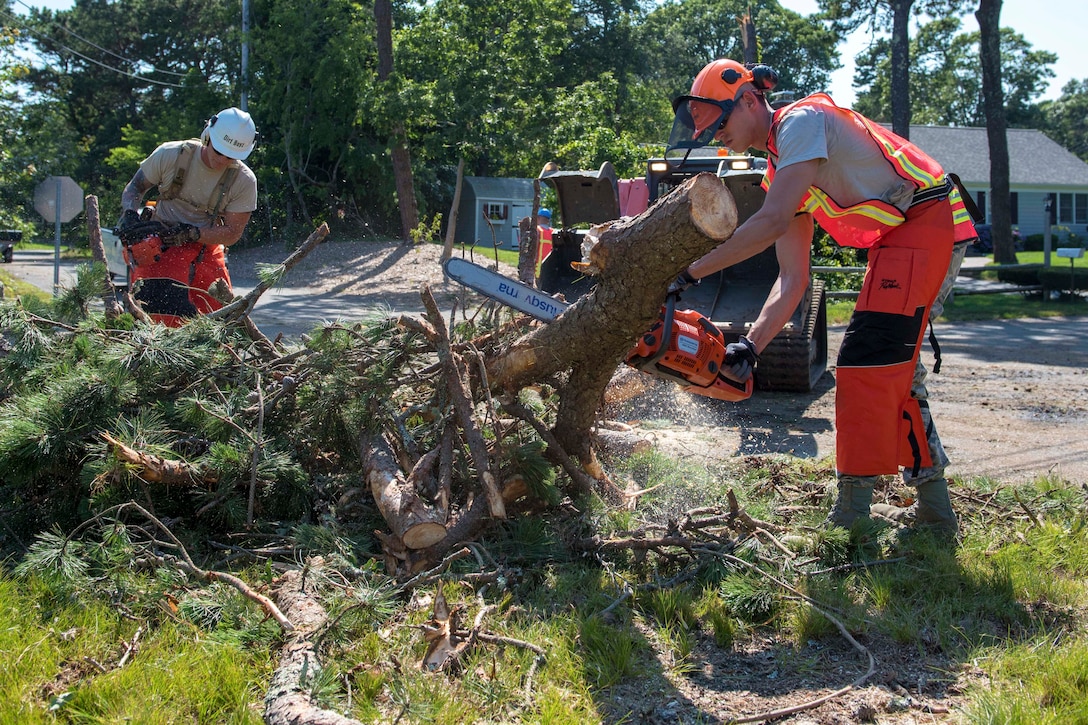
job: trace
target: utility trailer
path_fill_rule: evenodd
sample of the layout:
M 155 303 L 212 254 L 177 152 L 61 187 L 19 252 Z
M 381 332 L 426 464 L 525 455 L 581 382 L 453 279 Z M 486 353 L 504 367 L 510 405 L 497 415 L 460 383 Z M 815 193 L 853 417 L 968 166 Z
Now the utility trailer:
M 606 162 L 597 172 L 545 170 L 539 177 L 556 191 L 562 228 L 553 229 L 551 254 L 541 263 L 540 287 L 551 294 L 562 293 L 570 301 L 590 290 L 594 281 L 573 269 L 570 263 L 582 260 L 582 239 L 586 230 L 578 227 L 606 222 L 624 216 L 636 216 L 688 178 L 703 172 L 715 173 L 733 194 L 741 224 L 759 209 L 765 196 L 760 186 L 766 167 L 766 159 L 749 156 L 725 155 L 724 150 L 709 147 L 694 150 L 680 168 L 673 168 L 661 158 L 649 159 L 645 179 L 618 180 L 611 164 Z M 756 373 L 756 387 L 766 391 L 810 392 L 828 367 L 826 296 L 823 281 L 810 277 L 809 287 L 789 322 L 763 351 Z M 694 309 L 711 319 L 730 343 L 736 340 L 753 324 L 779 273 L 778 261 L 773 246 L 750 259 L 709 276 L 682 294 L 681 306 Z

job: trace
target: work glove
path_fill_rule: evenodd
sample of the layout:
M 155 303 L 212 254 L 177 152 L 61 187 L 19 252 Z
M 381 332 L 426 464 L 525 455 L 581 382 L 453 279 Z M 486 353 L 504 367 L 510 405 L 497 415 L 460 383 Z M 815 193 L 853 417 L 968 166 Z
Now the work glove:
M 723 362 L 729 369 L 729 376 L 740 382 L 746 382 L 752 375 L 755 366 L 758 360 L 758 356 L 754 344 L 742 335 L 738 341 L 727 345 Z
M 198 241 L 200 238 L 200 229 L 192 225 L 183 223 L 169 228 L 164 231 L 161 236 L 163 244 L 167 246 L 180 246 L 189 243 Z
M 700 280 L 696 279 L 685 268 L 670 285 L 667 291 L 667 296 L 675 296 L 679 297 L 680 293 L 695 285 L 698 285 Z
M 141 219 L 139 213 L 132 209 L 126 209 L 123 213 L 116 226 L 116 231 L 119 232 L 123 231 L 140 223 Z
M 123 227 L 119 226 L 117 233 L 120 240 L 124 245 L 129 246 L 136 244 L 151 236 L 160 236 L 166 232 L 168 228 L 163 223 L 156 221 L 138 221 Z

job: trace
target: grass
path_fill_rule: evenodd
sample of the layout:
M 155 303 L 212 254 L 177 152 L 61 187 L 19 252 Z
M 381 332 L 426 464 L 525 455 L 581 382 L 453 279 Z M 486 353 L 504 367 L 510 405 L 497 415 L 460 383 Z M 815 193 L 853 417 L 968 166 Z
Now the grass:
M 1022 251 L 1016 253 L 1017 261 L 1018 264 L 1043 264 L 1044 260 L 1044 253 L 1041 251 Z M 1066 258 L 1059 258 L 1055 252 L 1059 245 L 1055 244 L 1052 250 L 1051 259 L 1051 265 L 1068 268 L 1070 260 Z M 1088 256 L 1083 256 L 1073 260 L 1074 267 L 1088 267 Z
M 52 295 L 44 291 L 33 285 L 15 277 L 0 268 L 0 282 L 3 286 L 4 291 L 3 296 L 8 299 L 27 296 L 34 297 L 40 300 L 44 303 L 52 298 Z
M 1072 299 L 1044 300 L 1041 296 L 1016 293 L 955 295 L 946 303 L 944 311 L 939 320 L 943 322 L 959 322 L 1002 319 L 1013 319 L 1080 316 L 1088 314 L 1088 300 L 1084 296 Z M 828 325 L 847 325 L 855 306 L 855 301 L 847 299 L 834 299 L 827 302 Z
M 248 647 L 180 620 L 165 619 L 136 634 L 145 625 L 126 616 L 125 609 L 99 597 L 66 595 L 35 577 L 15 579 L 5 575 L 0 580 L 0 652 L 7 653 L 0 674 L 0 723 L 117 722 L 167 723 L 184 721 L 214 723 L 260 723 L 260 716 L 250 708 L 271 672 L 270 647 Z M 127 644 L 136 641 L 140 647 L 126 667 L 114 668 Z
M 345 600 L 328 591 L 330 612 L 342 611 L 353 602 L 368 603 L 340 619 L 325 639 L 323 670 L 309 680 L 310 693 L 323 705 L 366 722 L 489 723 L 592 723 L 639 719 L 608 693 L 621 685 L 673 699 L 671 682 L 698 675 L 705 659 L 757 656 L 828 687 L 842 685 L 842 662 L 828 663 L 817 653 L 841 644 L 841 636 L 823 612 L 833 612 L 881 658 L 916 659 L 965 691 L 958 713 L 965 722 L 1084 722 L 1088 697 L 1088 530 L 1083 489 L 1050 476 L 1016 488 L 987 479 L 957 482 L 964 538 L 958 548 L 922 535 L 905 540 L 876 529 L 854 538 L 812 537 L 810 528 L 823 517 L 826 501 L 785 519 L 775 513 L 794 490 L 831 479 L 831 464 L 778 458 L 773 462 L 710 469 L 642 453 L 624 471 L 640 484 L 666 482 L 641 500 L 638 516 L 599 510 L 582 523 L 582 535 L 623 536 L 622 528 L 677 520 L 677 513 L 735 493 L 746 509 L 787 528 L 800 542 L 796 560 L 751 539 L 732 550 L 754 569 L 709 559 L 686 577 L 675 555 L 605 553 L 588 559 L 566 549 L 573 522 L 534 526 L 512 521 L 480 542 L 516 576 L 476 590 L 458 582 L 473 563 L 451 572 L 444 589 L 449 605 L 463 607 L 462 622 L 471 623 L 484 604 L 494 607 L 486 617 L 488 633 L 539 645 L 546 653 L 530 681 L 531 703 L 523 695 L 536 655 L 525 647 L 485 645 L 471 652 L 454 672 L 435 674 L 419 669 L 427 645 L 418 627 L 430 618 L 433 586 L 401 598 L 375 594 L 388 586 L 375 564 L 348 588 L 360 592 Z M 257 723 L 280 636 L 253 606 L 224 587 L 204 587 L 160 574 L 143 579 L 122 563 L 117 569 L 56 577 L 43 568 L 0 575 L 0 648 L 7 662 L 0 675 L 0 723 L 81 722 Z M 836 562 L 865 559 L 870 566 L 828 572 L 819 549 L 834 544 Z M 812 599 L 804 601 L 755 570 L 770 571 Z M 139 649 L 122 668 L 116 664 L 140 628 Z M 267 570 L 241 571 L 252 584 L 268 580 Z M 517 541 L 535 540 L 530 559 L 522 558 Z M 773 477 L 775 486 L 754 485 Z
M 827 664 L 814 652 L 842 643 L 837 629 L 823 612 L 832 612 L 868 643 L 876 657 L 899 661 L 912 656 L 966 693 L 956 714 L 967 723 L 1059 723 L 1088 721 L 1088 611 L 1088 528 L 1085 493 L 1077 484 L 1048 476 L 1016 488 L 988 479 L 957 481 L 964 536 L 959 548 L 923 536 L 903 541 L 882 530 L 829 533 L 816 530 L 828 502 L 810 502 L 808 513 L 779 514 L 789 492 L 831 481 L 831 461 L 777 458 L 713 467 L 652 453 L 612 467 L 618 481 L 628 477 L 641 489 L 659 486 L 640 501 L 638 512 L 593 509 L 574 522 L 537 515 L 508 521 L 479 543 L 509 568 L 502 581 L 470 589 L 460 579 L 472 566 L 451 571 L 444 592 L 469 623 L 485 604 L 496 607 L 487 617 L 488 633 L 536 644 L 547 652 L 541 663 L 525 648 L 486 646 L 472 652 L 455 672 L 435 674 L 418 668 L 427 646 L 418 628 L 430 618 L 433 587 L 409 597 L 387 596 L 393 585 L 371 567 L 369 580 L 337 585 L 346 595 L 328 602 L 332 613 L 363 602 L 327 635 L 322 673 L 309 679 L 310 692 L 322 704 L 365 722 L 446 723 L 582 723 L 639 721 L 611 692 L 622 686 L 677 699 L 674 683 L 697 672 L 707 656 L 741 659 L 751 653 L 831 687 L 844 685 L 841 664 Z M 118 568 L 60 579 L 41 568 L 18 574 L 0 569 L 0 723 L 91 722 L 257 723 L 280 636 L 252 605 L 222 587 L 205 587 L 162 574 L 147 579 L 120 561 Z M 623 536 L 651 524 L 666 528 L 694 508 L 719 504 L 732 489 L 750 514 L 783 526 L 798 558 L 786 562 L 780 550 L 747 539 L 731 553 L 755 566 L 781 561 L 780 577 L 820 605 L 811 604 L 751 569 L 712 559 L 685 573 L 678 556 L 622 551 L 584 556 L 566 548 L 575 535 Z M 988 308 L 975 302 L 1005 298 L 1024 304 L 1018 296 L 977 295 L 955 299 L 954 307 Z M 269 581 L 270 569 L 240 572 L 251 584 Z M 139 630 L 139 650 L 121 667 L 116 666 Z M 877 562 L 869 567 L 809 573 L 857 561 Z

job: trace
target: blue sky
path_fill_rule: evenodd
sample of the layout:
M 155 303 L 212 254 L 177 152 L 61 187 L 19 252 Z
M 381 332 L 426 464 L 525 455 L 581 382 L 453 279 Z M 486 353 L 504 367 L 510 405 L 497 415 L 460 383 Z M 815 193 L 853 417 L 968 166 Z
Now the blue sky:
M 1040 99 L 1057 99 L 1061 94 L 1061 89 L 1069 80 L 1088 78 L 1088 39 L 1084 36 L 1088 18 L 1088 4 L 1083 0 L 1004 0 L 1001 13 L 1001 26 L 1016 29 L 1035 50 L 1048 50 L 1058 55 L 1058 60 L 1051 68 L 1056 77 L 1050 80 Z M 868 45 L 869 37 L 864 31 L 853 34 L 840 48 L 840 61 L 845 66 L 833 75 L 830 91 L 837 102 L 851 105 L 856 95 L 851 87 L 854 70 L 853 58 Z M 812 14 L 818 10 L 817 0 L 780 0 L 782 5 L 804 15 Z M 975 32 L 979 28 L 972 13 L 963 18 L 962 32 Z
M 1054 99 L 1060 96 L 1061 89 L 1069 80 L 1088 78 L 1088 4 L 1082 0 L 1004 0 L 1001 15 L 1002 25 L 1016 30 L 1036 49 L 1048 50 L 1058 55 L 1058 60 L 1052 67 L 1056 77 L 1048 82 L 1041 99 Z M 849 105 L 853 103 L 855 95 L 851 87 L 855 55 L 868 44 L 867 33 L 858 32 L 840 47 L 841 61 L 845 66 L 833 75 L 830 90 L 837 102 Z M 26 13 L 26 6 L 66 9 L 73 5 L 72 0 L 12 0 L 16 12 Z M 799 13 L 807 15 L 815 12 L 818 6 L 816 0 L 779 0 L 783 5 Z M 977 24 L 973 16 L 969 13 L 964 19 L 963 27 L 965 31 L 977 30 Z

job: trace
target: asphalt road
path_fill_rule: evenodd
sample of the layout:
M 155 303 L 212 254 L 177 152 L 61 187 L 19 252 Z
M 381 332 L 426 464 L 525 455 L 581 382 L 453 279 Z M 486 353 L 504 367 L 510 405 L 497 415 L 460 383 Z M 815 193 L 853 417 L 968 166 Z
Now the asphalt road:
M 374 314 L 373 301 L 364 301 L 355 295 L 306 287 L 273 288 L 262 295 L 251 314 L 251 318 L 265 334 L 272 338 L 281 333 L 284 337 L 296 337 L 310 331 L 323 322 L 336 319 L 355 321 Z M 53 251 L 25 250 L 16 249 L 12 263 L 0 266 L 4 271 L 45 291 L 53 292 L 55 280 L 63 287 L 73 283 L 78 262 L 61 259 L 58 264 Z M 968 294 L 1011 287 L 1006 284 L 982 280 L 967 276 L 959 276 L 956 281 L 955 292 Z M 985 265 L 989 259 L 984 257 L 967 257 L 964 262 L 965 267 Z M 235 284 L 235 294 L 244 295 L 253 288 Z M 390 309 L 384 312 L 391 314 L 402 310 Z
M 296 337 L 311 330 L 323 321 L 335 319 L 357 319 L 365 313 L 349 296 L 342 299 L 309 288 L 271 289 L 260 298 L 250 317 L 267 336 L 272 337 L 281 334 L 286 337 Z M 53 251 L 16 249 L 12 263 L 0 266 L 3 271 L 46 292 L 53 292 L 55 283 L 62 287 L 74 284 L 76 267 L 80 262 L 62 259 L 58 262 Z M 252 287 L 234 286 L 235 295 L 245 295 Z M 314 305 L 315 299 L 321 299 L 321 305 Z

